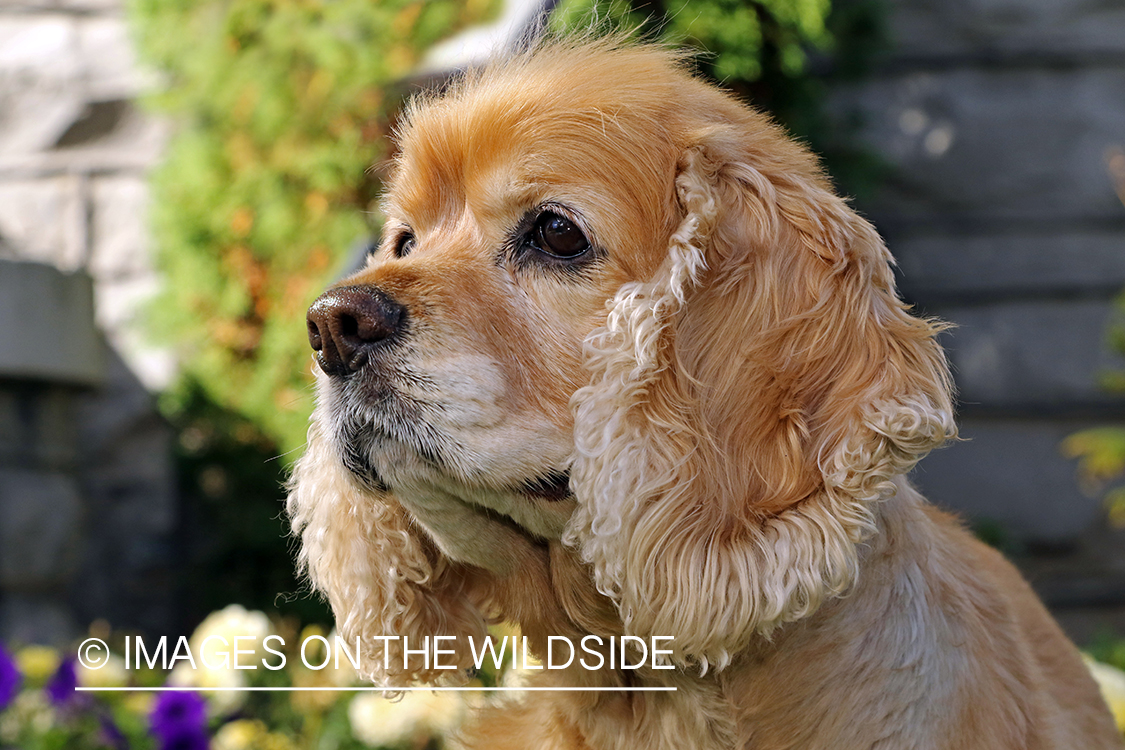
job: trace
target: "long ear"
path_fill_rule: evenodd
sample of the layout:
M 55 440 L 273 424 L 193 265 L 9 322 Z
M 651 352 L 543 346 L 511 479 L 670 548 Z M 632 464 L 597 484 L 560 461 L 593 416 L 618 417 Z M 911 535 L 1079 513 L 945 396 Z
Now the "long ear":
M 579 505 L 566 537 L 593 564 L 598 588 L 617 602 L 628 633 L 674 637 L 677 659 L 721 668 L 754 637 L 812 613 L 825 599 L 845 593 L 857 575 L 857 545 L 876 528 L 873 505 L 895 492 L 893 478 L 908 471 L 926 452 L 955 434 L 947 366 L 934 337 L 941 325 L 912 317 L 895 294 L 889 256 L 876 232 L 829 191 L 810 155 L 776 137 L 777 149 L 751 151 L 734 128 L 712 128 L 682 159 L 675 187 L 684 218 L 671 239 L 667 259 L 653 280 L 624 285 L 613 300 L 606 324 L 585 342 L 592 381 L 574 396 L 576 449 L 571 476 Z
M 465 646 L 468 635 L 480 640 L 487 625 L 472 596 L 475 571 L 446 559 L 414 525 L 392 495 L 359 488 L 342 465 L 337 452 L 324 433 L 326 410 L 321 404 L 312 420 L 306 452 L 296 464 L 286 505 L 294 533 L 300 537 L 299 568 L 307 574 L 315 588 L 327 596 L 336 618 L 339 634 L 351 648 L 359 639 L 362 674 L 383 685 L 406 686 L 417 680 L 425 682 L 455 682 L 466 677 L 472 660 Z M 442 657 L 442 666 L 457 665 L 458 670 L 425 668 L 422 657 L 413 654 L 404 668 L 403 640 L 383 636 L 406 636 L 412 651 L 422 650 L 424 641 L 438 635 L 455 637 L 456 654 Z

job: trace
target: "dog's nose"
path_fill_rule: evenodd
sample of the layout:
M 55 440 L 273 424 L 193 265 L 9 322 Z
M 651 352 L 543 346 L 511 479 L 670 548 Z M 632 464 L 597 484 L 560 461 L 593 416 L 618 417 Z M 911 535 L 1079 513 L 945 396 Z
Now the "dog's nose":
M 321 295 L 310 307 L 307 314 L 308 335 L 310 344 L 317 353 L 316 358 L 321 368 L 330 376 L 344 376 L 359 369 L 366 361 L 372 349 L 391 338 L 402 328 L 405 308 L 376 287 L 364 285 L 336 288 Z

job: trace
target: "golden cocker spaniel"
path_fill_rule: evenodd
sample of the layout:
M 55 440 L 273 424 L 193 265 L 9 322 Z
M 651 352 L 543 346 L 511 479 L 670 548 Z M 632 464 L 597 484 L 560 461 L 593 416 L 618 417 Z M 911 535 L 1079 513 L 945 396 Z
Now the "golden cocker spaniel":
M 947 363 L 934 337 L 941 325 L 911 316 L 895 293 L 890 256 L 874 229 L 833 193 L 813 156 L 760 114 L 691 75 L 677 55 L 661 48 L 603 40 L 547 43 L 412 102 L 398 137 L 400 151 L 386 198 L 384 240 L 363 270 L 330 289 L 309 308 L 309 337 L 319 363 L 319 402 L 288 501 L 303 568 L 332 604 L 343 638 L 361 642 L 366 674 L 388 685 L 465 681 L 475 668 L 471 644 L 497 619 L 516 621 L 541 659 L 552 636 L 607 644 L 622 636 L 657 637 L 671 653 L 635 669 L 581 664 L 538 672 L 534 686 L 603 689 L 528 693 L 524 700 L 483 709 L 459 738 L 471 748 L 836 750 L 952 748 L 1081 750 L 1121 746 L 1110 717 L 1078 653 L 1010 565 L 921 498 L 903 477 L 922 456 L 955 434 Z M 446 664 L 406 652 L 440 635 Z

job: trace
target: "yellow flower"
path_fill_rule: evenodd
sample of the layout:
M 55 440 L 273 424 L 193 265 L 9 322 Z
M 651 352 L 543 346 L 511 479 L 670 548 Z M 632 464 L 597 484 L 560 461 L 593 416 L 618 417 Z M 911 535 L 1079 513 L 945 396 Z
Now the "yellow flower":
M 268 733 L 265 723 L 258 720 L 243 719 L 229 722 L 221 727 L 215 735 L 212 741 L 211 750 L 256 750 Z
M 1119 731 L 1125 732 L 1125 672 L 1106 664 L 1095 661 L 1089 657 L 1085 657 L 1085 661 L 1116 721 Z
M 275 732 L 269 732 L 265 724 L 259 720 L 242 719 L 229 722 L 221 727 L 212 739 L 211 750 L 297 750 L 294 742 L 286 735 Z
M 19 650 L 15 655 L 15 661 L 20 671 L 29 681 L 37 683 L 43 682 L 53 675 L 58 668 L 61 660 L 59 652 L 55 649 L 47 646 L 37 645 L 30 645 Z
M 263 739 L 261 745 L 261 750 L 297 750 L 297 746 L 291 738 L 286 735 L 277 732 L 273 732 L 267 734 Z
M 122 704 L 129 713 L 141 716 L 147 716 L 151 713 L 156 697 L 154 693 L 147 693 L 132 692 L 126 693 L 122 700 Z
M 300 643 L 304 643 L 308 638 L 315 636 L 325 637 L 326 635 L 322 627 L 314 624 L 311 624 L 304 627 L 301 632 L 299 637 Z M 309 658 L 312 659 L 313 657 L 311 653 L 313 646 L 310 646 L 310 651 Z

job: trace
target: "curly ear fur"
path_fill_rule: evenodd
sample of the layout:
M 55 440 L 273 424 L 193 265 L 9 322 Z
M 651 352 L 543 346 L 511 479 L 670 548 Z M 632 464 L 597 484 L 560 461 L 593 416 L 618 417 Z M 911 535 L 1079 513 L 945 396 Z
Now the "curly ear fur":
M 484 637 L 486 621 L 470 596 L 473 583 L 470 571 L 442 556 L 414 525 L 392 495 L 360 490 L 340 462 L 337 452 L 324 434 L 325 408 L 320 406 L 310 426 L 307 451 L 296 464 L 286 507 L 295 533 L 301 539 L 298 568 L 307 574 L 314 587 L 327 597 L 335 615 L 338 631 L 347 644 L 361 643 L 361 672 L 368 678 L 385 685 L 406 686 L 416 680 L 425 682 L 452 681 L 465 675 L 472 662 L 463 646 L 469 636 Z M 438 635 L 456 636 L 457 657 L 443 657 L 443 664 L 456 663 L 462 670 L 425 669 L 420 657 L 411 657 L 410 668 L 403 668 L 402 642 L 381 640 L 380 636 L 408 636 L 411 650 L 421 649 L 423 637 Z
M 585 349 L 592 380 L 571 399 L 576 421 L 572 487 L 580 502 L 566 537 L 594 567 L 598 588 L 617 602 L 628 633 L 674 637 L 677 659 L 721 668 L 756 635 L 811 614 L 825 599 L 844 594 L 857 576 L 858 544 L 875 530 L 874 504 L 894 493 L 893 478 L 910 470 L 925 453 L 954 435 L 948 367 L 934 337 L 941 325 L 912 317 L 895 294 L 889 255 L 873 228 L 830 192 L 810 154 L 779 137 L 764 140 L 777 150 L 754 152 L 741 133 L 771 129 L 757 118 L 738 127 L 708 126 L 682 159 L 675 189 L 685 218 L 671 238 L 667 259 L 653 280 L 624 285 L 613 299 L 606 324 L 587 339 Z

